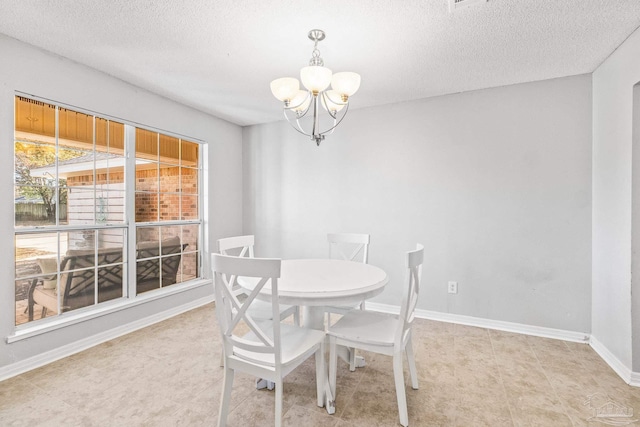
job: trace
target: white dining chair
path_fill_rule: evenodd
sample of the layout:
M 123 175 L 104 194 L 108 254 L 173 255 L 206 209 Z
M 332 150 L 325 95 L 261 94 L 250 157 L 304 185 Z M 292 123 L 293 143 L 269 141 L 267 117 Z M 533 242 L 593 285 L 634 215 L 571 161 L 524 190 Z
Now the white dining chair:
M 217 240 L 217 250 L 218 254 L 241 257 L 254 258 L 254 247 L 255 239 L 254 235 L 246 235 L 242 236 L 236 236 Z M 253 317 L 259 319 L 271 319 L 271 305 L 263 301 L 257 300 L 250 308 Z M 293 315 L 295 325 L 300 325 L 300 310 L 298 306 L 284 305 L 280 305 L 280 320 L 283 320 Z M 238 294 L 243 293 L 243 289 L 238 286 L 234 291 Z
M 277 259 L 243 258 L 216 254 L 212 254 L 212 268 L 214 272 L 216 307 L 216 314 L 221 334 L 224 357 L 224 376 L 218 423 L 218 427 L 222 427 L 226 425 L 235 371 L 240 371 L 275 382 L 275 426 L 282 426 L 283 378 L 311 356 L 315 354 L 317 406 L 323 406 L 324 401 L 325 371 L 324 351 L 325 331 L 303 328 L 299 326 L 278 321 L 253 318 L 248 309 L 266 285 L 271 288 L 271 297 L 272 319 L 277 318 L 280 311 L 278 300 L 278 280 L 280 276 L 281 260 Z M 233 291 L 239 277 L 250 277 L 260 279 L 242 302 Z
M 370 238 L 370 234 L 346 233 L 328 233 L 327 238 L 329 245 L 329 259 L 340 259 L 348 261 L 361 262 L 367 265 L 368 261 L 368 253 Z M 331 314 L 338 314 L 343 315 L 355 308 L 365 309 L 365 302 L 364 300 L 356 304 L 345 306 L 325 306 L 325 312 L 327 315 L 327 324 L 331 326 Z M 350 349 L 349 354 L 349 365 L 350 371 L 355 371 L 357 365 L 357 361 L 355 349 Z M 363 363 L 357 366 L 364 366 L 364 359 L 358 357 Z
M 406 353 L 411 379 L 412 389 L 418 389 L 418 379 L 412 345 L 412 336 L 411 329 L 414 318 L 414 312 L 418 299 L 424 253 L 423 245 L 418 244 L 416 250 L 408 252 L 406 256 L 407 278 L 400 312 L 399 316 L 363 310 L 352 310 L 330 327 L 328 331 L 330 346 L 329 382 L 332 395 L 335 395 L 337 364 L 337 346 L 341 345 L 360 349 L 386 355 L 393 357 L 393 367 L 400 422 L 404 427 L 408 426 L 408 417 L 403 370 L 403 353 Z
M 329 259 L 339 259 L 357 262 L 368 263 L 368 251 L 370 240 L 370 234 L 343 233 L 328 233 L 327 238 L 329 245 Z M 327 306 L 324 310 L 328 313 L 346 314 L 350 310 L 356 307 L 356 305 L 348 306 Z M 365 309 L 365 302 L 363 301 L 358 304 L 361 309 Z

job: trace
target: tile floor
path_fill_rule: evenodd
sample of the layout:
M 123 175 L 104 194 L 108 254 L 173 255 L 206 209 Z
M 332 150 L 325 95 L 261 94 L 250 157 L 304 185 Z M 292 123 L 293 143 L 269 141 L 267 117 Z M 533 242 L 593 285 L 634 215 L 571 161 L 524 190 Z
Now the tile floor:
M 624 408 L 632 409 L 637 416 L 612 419 L 630 425 L 640 425 L 640 389 L 627 386 L 588 345 L 418 319 L 414 329 L 420 389 L 416 391 L 407 386 L 410 426 L 604 426 L 613 420 L 594 416 L 597 408 L 611 400 Z M 0 426 L 212 426 L 216 424 L 223 370 L 219 366 L 219 340 L 213 305 L 208 305 L 0 383 Z M 391 358 L 363 352 L 368 365 L 351 374 L 344 363 L 340 363 L 335 416 L 315 406 L 314 365 L 312 359 L 285 378 L 284 417 L 286 426 L 370 427 L 398 425 Z M 234 386 L 228 426 L 273 426 L 274 392 L 255 390 L 252 376 L 238 374 Z

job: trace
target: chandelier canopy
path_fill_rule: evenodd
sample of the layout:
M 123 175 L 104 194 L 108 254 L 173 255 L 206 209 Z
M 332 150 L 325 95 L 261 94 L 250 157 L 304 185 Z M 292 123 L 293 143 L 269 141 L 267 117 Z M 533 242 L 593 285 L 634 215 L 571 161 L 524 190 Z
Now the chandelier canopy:
M 352 72 L 344 72 L 334 73 L 328 68 L 324 67 L 324 62 L 318 49 L 318 43 L 325 38 L 325 33 L 321 30 L 316 29 L 310 31 L 308 37 L 315 43 L 309 65 L 300 69 L 300 79 L 305 90 L 301 90 L 298 79 L 291 77 L 280 78 L 272 81 L 270 85 L 272 93 L 276 98 L 284 103 L 284 115 L 287 121 L 299 132 L 310 137 L 319 146 L 326 134 L 331 134 L 337 126 L 345 117 L 349 106 L 349 99 L 359 88 L 361 79 L 359 74 Z M 323 109 L 326 114 L 323 122 L 320 114 Z

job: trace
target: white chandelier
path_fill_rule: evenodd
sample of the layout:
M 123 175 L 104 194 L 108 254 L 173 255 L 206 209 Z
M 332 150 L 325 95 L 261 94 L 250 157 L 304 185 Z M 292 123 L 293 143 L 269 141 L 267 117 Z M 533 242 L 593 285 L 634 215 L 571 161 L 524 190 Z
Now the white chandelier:
M 318 48 L 318 42 L 325 38 L 325 33 L 321 30 L 310 30 L 308 36 L 314 43 L 314 48 L 308 66 L 301 69 L 300 76 L 303 85 L 306 90 L 300 90 L 300 85 L 298 79 L 290 77 L 279 78 L 271 82 L 270 86 L 273 94 L 277 99 L 284 102 L 284 116 L 294 129 L 303 134 L 309 136 L 319 146 L 326 134 L 331 134 L 344 118 L 348 110 L 349 99 L 359 88 L 361 79 L 359 74 L 352 72 L 343 72 L 332 74 L 331 70 L 325 67 Z M 327 113 L 329 124 L 322 125 L 320 104 Z M 305 131 L 304 127 L 311 118 L 310 130 Z

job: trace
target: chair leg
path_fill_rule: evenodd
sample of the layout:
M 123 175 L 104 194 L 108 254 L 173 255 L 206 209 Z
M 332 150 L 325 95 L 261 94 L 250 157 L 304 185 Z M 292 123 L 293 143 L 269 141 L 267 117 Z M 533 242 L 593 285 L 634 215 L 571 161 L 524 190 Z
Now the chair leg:
M 301 326 L 300 317 L 300 308 L 301 307 L 297 306 L 294 312 L 294 322 L 296 326 Z
M 221 399 L 218 422 L 218 427 L 225 427 L 226 425 L 229 406 L 231 398 L 231 395 L 234 378 L 235 373 L 233 369 L 225 369 L 223 380 L 223 391 Z
M 415 362 L 415 358 L 412 346 L 412 339 L 411 335 L 409 335 L 405 349 L 406 354 L 411 378 L 412 387 L 415 391 L 419 388 L 418 384 L 417 371 Z
M 278 378 L 275 383 L 275 427 L 282 427 L 282 417 L 283 395 L 283 383 L 282 378 Z
M 329 358 L 330 356 L 329 365 L 329 386 L 332 396 L 336 396 L 336 389 L 337 367 L 337 359 L 338 357 L 337 352 L 336 337 L 330 337 L 330 345 Z
M 317 403 L 318 407 L 323 407 L 325 398 L 324 388 L 324 384 L 326 380 L 325 366 L 324 353 L 325 353 L 323 344 L 315 353 L 316 371 Z
M 404 381 L 403 370 L 403 358 L 402 351 L 401 351 L 394 354 L 393 358 L 394 376 L 400 422 L 401 426 L 408 427 L 408 415 Z
M 47 308 L 43 306 L 41 314 L 41 318 L 45 318 L 47 314 Z
M 351 372 L 354 372 L 356 369 L 356 361 L 355 363 L 356 357 L 356 349 L 352 347 L 348 349 L 349 351 L 349 368 Z

